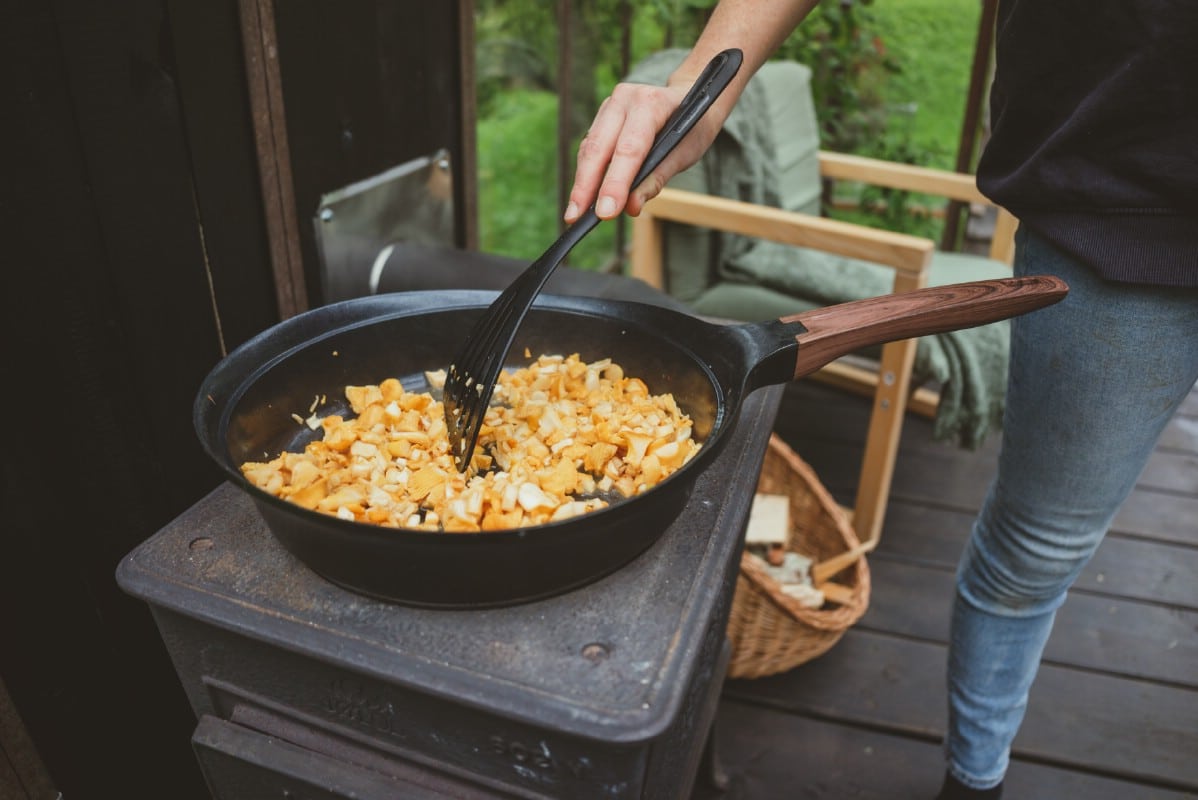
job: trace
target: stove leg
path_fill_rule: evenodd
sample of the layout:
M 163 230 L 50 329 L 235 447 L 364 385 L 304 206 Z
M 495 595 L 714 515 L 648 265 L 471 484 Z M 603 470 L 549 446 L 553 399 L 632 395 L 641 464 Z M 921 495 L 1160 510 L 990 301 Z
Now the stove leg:
M 729 775 L 724 766 L 718 752 L 717 729 L 718 720 L 713 718 L 703 749 L 699 773 L 706 781 L 710 787 L 720 792 L 726 791 L 730 783 Z

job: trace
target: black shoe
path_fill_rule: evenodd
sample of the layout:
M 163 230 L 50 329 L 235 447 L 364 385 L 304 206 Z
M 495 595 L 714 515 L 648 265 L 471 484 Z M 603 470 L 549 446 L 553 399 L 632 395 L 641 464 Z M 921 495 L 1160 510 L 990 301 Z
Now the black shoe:
M 935 800 L 1000 800 L 1002 793 L 1002 783 L 987 789 L 979 789 L 971 788 L 963 784 L 950 774 L 946 773 L 944 782 Z

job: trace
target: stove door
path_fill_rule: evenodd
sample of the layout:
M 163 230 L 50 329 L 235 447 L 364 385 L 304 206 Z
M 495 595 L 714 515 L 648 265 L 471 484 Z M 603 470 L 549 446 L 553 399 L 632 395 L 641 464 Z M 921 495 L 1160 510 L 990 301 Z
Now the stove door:
M 242 725 L 204 715 L 192 735 L 192 745 L 214 800 L 244 800 L 248 798 L 290 798 L 294 800 L 393 800 L 442 800 L 446 797 L 477 798 L 501 798 L 430 773 L 417 783 L 358 764 L 347 758 L 313 750 Z

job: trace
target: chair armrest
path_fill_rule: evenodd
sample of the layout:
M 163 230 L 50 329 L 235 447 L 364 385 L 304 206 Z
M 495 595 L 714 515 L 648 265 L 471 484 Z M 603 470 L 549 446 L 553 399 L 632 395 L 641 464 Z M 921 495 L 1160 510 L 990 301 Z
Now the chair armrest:
M 820 151 L 820 172 L 823 177 L 839 180 L 849 180 L 871 185 L 938 196 L 961 202 L 997 207 L 998 213 L 989 256 L 993 259 L 1010 265 L 1013 260 L 1013 235 L 1018 223 L 1012 214 L 983 195 L 977 187 L 975 175 L 922 167 L 872 158 L 825 151 Z
M 894 271 L 893 292 L 906 292 L 926 285 L 935 244 L 928 239 L 715 196 L 666 188 L 634 219 L 630 274 L 660 288 L 664 285 L 663 228 L 666 220 L 767 239 L 784 244 L 818 249 L 891 267 Z M 917 347 L 915 338 L 886 343 L 883 347 L 877 378 L 866 382 L 874 399 L 852 521 L 862 541 L 875 541 L 880 534 L 905 413 L 911 391 L 911 375 Z M 859 374 L 840 372 L 836 377 L 851 384 L 861 383 Z
M 936 245 L 928 239 L 756 204 L 688 191 L 667 188 L 647 204 L 634 224 L 632 264 L 633 275 L 659 287 L 663 283 L 660 259 L 660 233 L 655 223 L 673 221 L 820 250 L 876 263 L 893 268 L 903 277 L 912 279 L 922 285 Z
M 833 179 L 854 181 L 872 185 L 939 196 L 957 201 L 995 205 L 977 189 L 975 175 L 936 169 L 860 156 L 820 151 L 820 172 L 822 176 Z

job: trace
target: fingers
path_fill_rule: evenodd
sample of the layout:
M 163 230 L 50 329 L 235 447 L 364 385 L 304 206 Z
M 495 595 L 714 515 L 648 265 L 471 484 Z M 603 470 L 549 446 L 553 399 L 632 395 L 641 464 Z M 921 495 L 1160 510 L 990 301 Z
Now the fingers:
M 633 180 L 645 159 L 656 135 L 680 101 L 683 93 L 676 89 L 636 84 L 619 84 L 600 108 L 590 129 L 580 144 L 575 178 L 565 215 L 566 222 L 572 222 L 593 203 L 598 216 L 606 220 L 617 216 L 628 204 Z M 669 171 L 671 160 L 667 159 L 644 184 L 629 209 L 638 211 L 645 201 L 656 194 L 674 172 Z
M 626 114 L 625 110 L 618 104 L 614 95 L 603 101 L 589 130 L 580 142 L 577 159 L 574 184 L 571 190 L 565 216 L 566 222 L 572 222 L 597 199 L 598 188 L 603 178 Z

